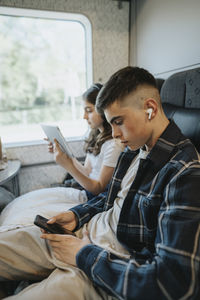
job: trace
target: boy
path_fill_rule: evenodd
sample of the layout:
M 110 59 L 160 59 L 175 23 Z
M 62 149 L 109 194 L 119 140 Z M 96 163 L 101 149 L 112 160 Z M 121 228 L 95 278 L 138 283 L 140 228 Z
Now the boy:
M 1 261 L 0 274 L 3 278 L 12 279 L 35 278 L 35 274 L 45 277 L 51 273 L 47 279 L 23 291 L 12 299 L 54 299 L 55 295 L 60 299 L 149 299 L 200 299 L 199 283 L 200 217 L 200 165 L 199 156 L 195 148 L 188 139 L 183 136 L 173 121 L 168 120 L 163 111 L 159 95 L 154 77 L 144 69 L 131 67 L 127 67 L 117 72 L 110 78 L 101 91 L 98 97 L 97 106 L 98 111 L 104 111 L 106 118 L 112 127 L 113 137 L 118 139 L 127 147 L 120 157 L 111 182 L 107 197 L 100 195 L 82 205 L 74 207 L 69 211 L 58 215 L 51 219 L 49 223 L 57 222 L 68 229 L 76 231 L 77 237 L 65 235 L 42 234 L 42 241 L 38 237 L 38 231 L 33 228 L 29 228 L 13 232 L 3 233 L 0 237 L 0 247 L 3 247 L 3 257 Z M 29 239 L 28 248 L 33 247 L 34 259 L 27 254 L 23 261 L 20 256 L 25 242 L 22 237 Z M 13 267 L 9 261 L 10 255 L 15 262 Z M 17 244 L 17 239 L 21 241 L 22 245 Z

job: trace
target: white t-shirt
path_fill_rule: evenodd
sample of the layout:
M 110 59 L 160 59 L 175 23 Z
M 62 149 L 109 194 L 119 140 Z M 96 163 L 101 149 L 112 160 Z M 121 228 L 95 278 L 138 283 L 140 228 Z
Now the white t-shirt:
M 4 209 L 1 214 L 0 221 L 0 225 L 7 226 L 7 229 L 16 228 L 18 226 L 32 224 L 36 214 L 40 214 L 48 218 L 67 210 L 75 205 L 88 201 L 88 199 L 85 190 L 81 191 L 73 188 L 58 187 L 54 188 L 39 189 L 25 194 L 15 199 L 7 205 Z M 112 167 L 115 167 L 119 155 L 122 150 L 120 146 L 115 143 L 116 142 L 112 139 L 107 141 L 102 145 L 100 153 L 95 157 L 94 155 L 90 154 L 91 161 L 93 169 L 91 176 L 99 178 L 99 173 L 101 170 L 101 164 Z
M 116 237 L 117 226 L 122 206 L 125 198 L 136 175 L 141 157 L 143 159 L 145 159 L 149 152 L 140 149 L 140 151 L 129 167 L 126 174 L 123 179 L 121 184 L 121 188 L 117 195 L 116 200 L 115 198 L 114 205 L 107 211 L 105 211 L 94 216 L 86 226 L 90 234 L 90 238 L 93 243 L 102 247 L 114 253 L 123 257 L 129 257 L 129 253 L 118 241 Z
M 115 167 L 117 163 L 118 158 L 120 154 L 123 150 L 123 146 L 114 139 L 111 139 L 107 141 L 102 145 L 100 152 L 97 156 L 95 156 L 91 153 L 88 153 L 87 155 L 91 163 L 92 170 L 90 174 L 89 175 L 90 178 L 98 180 L 102 166 Z

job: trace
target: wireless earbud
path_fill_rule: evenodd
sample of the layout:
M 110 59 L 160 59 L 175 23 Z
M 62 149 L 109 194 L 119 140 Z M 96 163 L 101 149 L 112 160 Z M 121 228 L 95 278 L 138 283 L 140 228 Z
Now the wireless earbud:
M 154 109 L 151 108 L 147 109 L 146 113 L 147 112 L 149 116 L 148 117 L 149 121 L 151 118 L 151 117 L 153 110 Z

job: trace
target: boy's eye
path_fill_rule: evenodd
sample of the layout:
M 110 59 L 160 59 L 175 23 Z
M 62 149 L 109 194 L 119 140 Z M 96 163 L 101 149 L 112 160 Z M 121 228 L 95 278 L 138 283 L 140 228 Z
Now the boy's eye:
M 120 120 L 116 120 L 115 123 L 115 124 L 119 126 L 123 124 L 123 122 L 120 118 Z

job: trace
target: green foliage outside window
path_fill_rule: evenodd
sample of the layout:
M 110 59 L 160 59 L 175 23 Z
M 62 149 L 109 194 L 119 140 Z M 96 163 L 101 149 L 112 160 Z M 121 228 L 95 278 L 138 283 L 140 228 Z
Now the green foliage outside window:
M 59 21 L 30 18 L 16 17 L 0 16 L 0 51 L 0 125 L 18 124 L 22 123 L 26 124 L 64 120 L 69 120 L 73 118 L 81 118 L 82 101 L 80 96 L 86 88 L 86 78 L 84 28 L 77 22 Z M 76 105 L 76 113 L 72 112 L 72 97 Z

